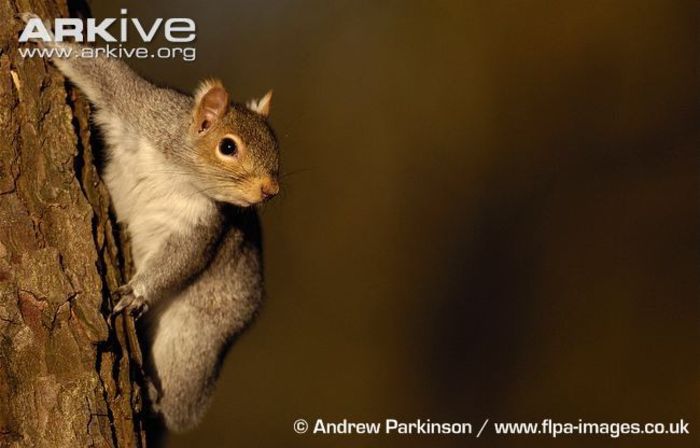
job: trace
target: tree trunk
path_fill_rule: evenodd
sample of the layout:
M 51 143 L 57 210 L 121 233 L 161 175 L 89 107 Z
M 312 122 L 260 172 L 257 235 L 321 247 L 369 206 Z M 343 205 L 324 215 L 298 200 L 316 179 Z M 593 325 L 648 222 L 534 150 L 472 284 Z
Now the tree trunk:
M 115 223 L 111 218 L 108 192 L 98 176 L 93 155 L 94 140 L 88 125 L 89 108 L 85 99 L 67 84 L 59 72 L 41 58 L 22 59 L 18 52 L 18 35 L 24 25 L 14 16 L 19 12 L 32 11 L 45 18 L 86 13 L 85 3 L 70 2 L 71 12 L 65 0 L 0 0 L 0 447 L 145 447 L 145 433 L 140 411 L 140 355 L 131 319 L 118 318 L 108 327 L 109 292 L 123 282 L 128 261 L 121 250 Z

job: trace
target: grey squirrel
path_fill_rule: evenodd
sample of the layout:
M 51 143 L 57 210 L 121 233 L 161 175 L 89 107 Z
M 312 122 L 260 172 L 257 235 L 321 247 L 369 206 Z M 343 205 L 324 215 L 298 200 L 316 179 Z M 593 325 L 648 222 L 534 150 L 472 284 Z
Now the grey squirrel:
M 142 317 L 139 323 L 151 404 L 169 430 L 182 431 L 197 425 L 209 403 L 221 363 L 234 337 L 246 328 L 261 303 L 263 295 L 261 251 L 257 215 L 249 207 L 278 194 L 278 143 L 267 121 L 270 110 L 271 92 L 247 105 L 230 102 L 229 94 L 219 80 L 201 82 L 193 97 L 153 85 L 140 77 L 123 62 L 116 59 L 79 57 L 81 47 L 78 43 L 47 42 L 37 42 L 45 47 L 72 49 L 71 56 L 51 58 L 56 67 L 86 95 L 95 108 L 94 120 L 104 135 L 107 157 L 104 178 L 112 198 L 118 221 L 125 223 L 132 245 L 135 273 L 128 283 L 117 290 L 114 314 L 124 310 Z M 19 15 L 26 22 L 39 17 L 29 12 Z

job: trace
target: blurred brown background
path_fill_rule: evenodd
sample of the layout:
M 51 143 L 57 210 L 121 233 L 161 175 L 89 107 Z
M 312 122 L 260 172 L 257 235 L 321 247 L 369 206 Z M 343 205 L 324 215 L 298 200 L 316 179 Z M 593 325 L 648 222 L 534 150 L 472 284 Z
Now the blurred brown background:
M 272 119 L 283 151 L 284 194 L 264 208 L 268 302 L 257 323 L 232 350 L 225 365 L 213 408 L 198 431 L 172 438 L 171 447 L 326 447 L 697 446 L 700 439 L 700 237 L 698 144 L 700 140 L 700 24 L 697 1 L 516 2 L 450 1 L 151 1 L 91 2 L 95 17 L 119 17 L 120 6 L 149 24 L 156 17 L 191 17 L 198 23 L 197 62 L 147 60 L 130 63 L 148 79 L 189 91 L 205 76 L 220 76 L 239 101 L 275 88 Z M 396 418 L 454 421 L 539 421 L 544 417 L 562 421 L 691 421 L 691 437 L 669 439 L 658 437 L 589 438 L 497 437 L 490 430 L 479 440 L 456 437 L 298 436 L 292 430 L 292 421 L 302 419 L 373 421 Z

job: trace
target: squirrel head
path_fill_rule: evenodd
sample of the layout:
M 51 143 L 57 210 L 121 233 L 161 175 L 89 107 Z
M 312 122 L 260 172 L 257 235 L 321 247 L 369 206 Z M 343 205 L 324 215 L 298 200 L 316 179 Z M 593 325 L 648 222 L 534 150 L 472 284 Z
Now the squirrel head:
M 229 94 L 219 80 L 209 80 L 203 82 L 197 89 L 194 99 L 193 117 L 190 133 L 197 176 L 203 192 L 215 200 L 245 207 L 265 201 L 279 192 L 278 174 L 279 164 L 279 157 L 277 140 L 267 121 L 269 115 L 272 90 L 258 101 L 251 101 L 248 106 L 236 103 L 231 103 Z

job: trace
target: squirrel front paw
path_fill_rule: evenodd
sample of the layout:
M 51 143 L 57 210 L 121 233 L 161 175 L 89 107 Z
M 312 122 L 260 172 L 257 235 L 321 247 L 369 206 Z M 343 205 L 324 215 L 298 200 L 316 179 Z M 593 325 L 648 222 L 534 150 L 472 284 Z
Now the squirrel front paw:
M 34 13 L 30 12 L 21 12 L 23 13 L 18 13 L 17 15 L 25 24 L 29 22 L 32 19 L 37 19 L 42 20 L 39 16 Z
M 30 12 L 24 12 L 16 15 L 25 25 L 29 25 L 32 20 L 39 21 L 42 23 L 47 36 L 48 36 L 49 42 L 44 41 L 40 38 L 34 37 L 29 38 L 28 41 L 35 43 L 41 47 L 48 45 L 56 39 L 52 31 L 51 23 L 47 20 L 44 20 L 40 17 L 34 13 Z M 34 25 L 36 29 L 36 22 Z
M 143 296 L 135 294 L 133 288 L 129 283 L 118 288 L 113 295 L 113 302 L 116 303 L 111 314 L 115 315 L 126 309 L 129 314 L 133 315 L 135 319 L 140 318 L 144 313 L 148 311 L 148 304 Z

